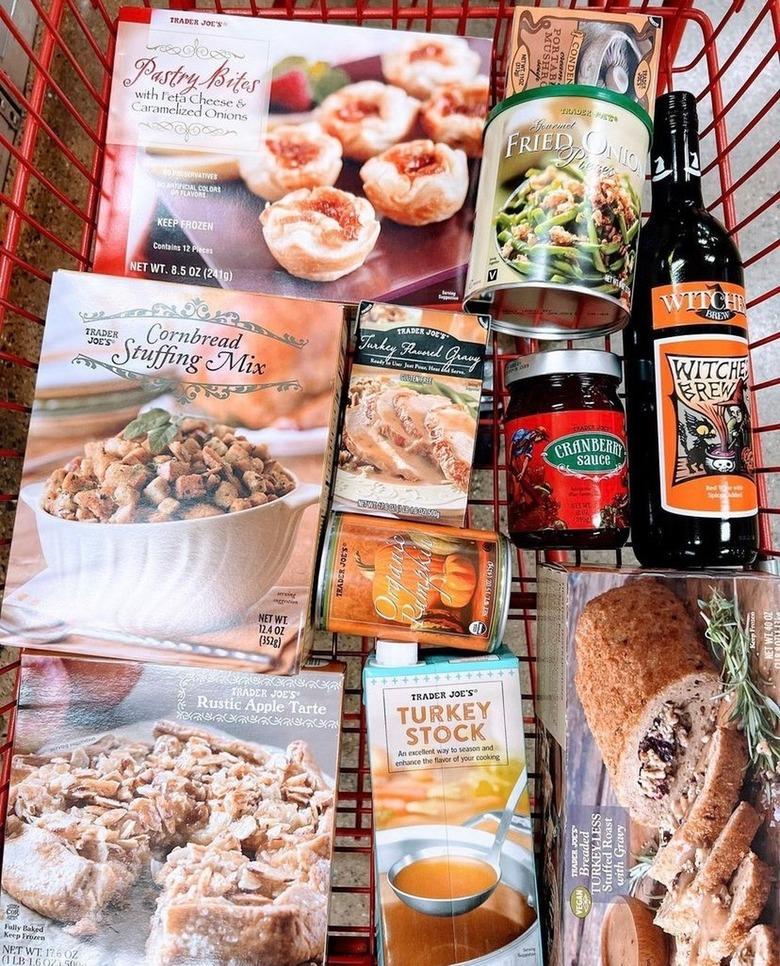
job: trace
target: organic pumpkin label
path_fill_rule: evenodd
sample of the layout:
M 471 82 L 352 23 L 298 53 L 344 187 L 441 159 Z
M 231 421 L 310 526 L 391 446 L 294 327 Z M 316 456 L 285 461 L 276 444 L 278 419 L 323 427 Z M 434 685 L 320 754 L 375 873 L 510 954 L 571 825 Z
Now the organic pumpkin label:
M 320 576 L 320 622 L 327 630 L 489 651 L 499 643 L 506 617 L 511 570 L 506 539 L 497 533 L 418 524 L 346 514 L 334 515 L 326 543 Z
M 513 533 L 549 529 L 572 530 L 591 530 L 626 527 L 628 507 L 627 466 L 624 415 L 614 410 L 584 410 L 564 413 L 544 413 L 507 420 L 505 427 L 509 525 Z

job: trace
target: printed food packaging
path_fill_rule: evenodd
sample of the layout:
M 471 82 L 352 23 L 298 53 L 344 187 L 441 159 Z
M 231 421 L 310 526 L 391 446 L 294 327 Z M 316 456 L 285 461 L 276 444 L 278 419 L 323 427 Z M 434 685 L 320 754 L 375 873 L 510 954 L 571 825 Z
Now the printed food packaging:
M 776 881 L 780 851 L 777 804 L 780 791 L 780 662 L 780 581 L 763 574 L 654 572 L 544 566 L 539 571 L 537 768 L 541 771 L 541 851 L 543 862 L 543 918 L 549 966 L 578 962 L 617 966 L 666 966 L 693 963 L 769 964 L 777 961 L 780 911 Z
M 663 18 L 636 13 L 619 13 L 600 10 L 566 9 L 517 5 L 510 32 L 506 90 L 508 95 L 548 85 L 569 84 L 597 86 L 625 95 L 649 110 L 654 103 L 659 70 Z
M 364 671 L 364 697 L 367 715 L 372 786 L 381 960 L 387 966 L 407 966 L 420 961 L 422 948 L 427 966 L 455 966 L 519 963 L 542 964 L 523 728 L 523 714 L 518 660 L 505 649 L 495 654 L 462 658 L 439 654 L 426 656 L 421 663 L 387 668 L 370 659 Z M 486 862 L 512 792 L 520 795 L 499 855 L 500 879 Z M 480 892 L 481 903 L 464 911 L 462 896 Z
M 3 948 L 8 960 L 23 966 L 44 962 L 154 964 L 207 963 L 218 966 L 322 964 L 325 958 L 344 667 L 334 663 L 290 677 L 125 662 L 24 655 L 20 691 L 2 869 Z
M 358 312 L 356 347 L 353 360 L 334 485 L 333 509 L 404 519 L 420 519 L 460 526 L 464 523 L 476 439 L 489 317 L 364 302 Z
M 390 639 L 430 646 L 489 652 L 497 649 L 502 641 L 509 610 L 512 572 L 510 542 L 503 533 L 407 522 L 341 513 L 331 515 L 325 534 L 317 578 L 316 621 L 320 628 L 333 632 Z
M 310 614 L 318 542 L 330 487 L 346 339 L 343 306 L 149 281 L 58 271 L 53 281 L 0 625 L 3 643 L 130 659 L 240 664 L 259 671 L 295 672 L 309 650 L 312 636 Z
M 492 48 L 490 40 L 338 25 L 228 16 L 211 11 L 123 8 L 119 16 L 95 257 L 95 271 L 342 302 L 376 298 L 420 304 L 461 303 L 473 218 L 473 193 L 489 92 L 488 77 Z

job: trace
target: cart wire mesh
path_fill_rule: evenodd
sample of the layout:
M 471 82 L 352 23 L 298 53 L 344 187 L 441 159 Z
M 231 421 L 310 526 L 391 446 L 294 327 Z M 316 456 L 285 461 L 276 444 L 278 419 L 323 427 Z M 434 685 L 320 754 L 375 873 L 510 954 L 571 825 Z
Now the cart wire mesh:
M 0 66 L 0 101 L 21 121 L 11 133 L 0 132 L 0 146 L 11 157 L 0 209 L 0 415 L 3 431 L 0 440 L 0 545 L 8 552 L 51 274 L 58 268 L 89 270 L 98 203 L 118 5 L 114 0 L 14 0 L 31 7 L 38 21 L 34 42 L 28 43 L 12 1 L 0 7 L 4 51 L 26 60 L 26 83 L 16 81 Z M 692 0 L 652 3 L 603 1 L 589 6 L 651 14 L 665 19 L 660 88 L 692 89 L 699 104 L 705 200 L 740 245 L 746 270 L 753 378 L 753 416 L 760 487 L 761 567 L 775 571 L 780 565 L 780 400 L 777 249 L 778 179 L 777 175 L 780 24 L 779 0 L 742 0 L 694 5 Z M 375 961 L 371 802 L 359 673 L 371 642 L 320 635 L 316 653 L 347 662 L 347 680 L 329 960 L 335 966 L 361 966 Z M 205 0 L 198 7 L 249 16 L 359 24 L 374 27 L 494 36 L 495 53 L 491 81 L 494 100 L 502 94 L 512 7 L 506 0 L 476 3 L 471 0 L 355 0 L 353 7 L 328 0 L 237 0 L 237 4 Z M 476 467 L 468 525 L 490 529 L 507 527 L 503 453 L 500 436 L 501 413 L 508 396 L 504 379 L 505 362 L 534 348 L 533 342 L 494 338 L 495 373 L 491 413 L 481 424 L 492 439 L 490 462 Z M 507 640 L 523 662 L 527 739 L 533 741 L 535 557 L 518 552 Z M 0 747 L 0 816 L 5 814 L 18 683 L 18 659 L 7 654 L 0 675 L 0 716 L 5 725 Z M 612 565 L 632 562 L 629 550 L 585 559 Z M 197 5 L 189 0 L 170 0 L 170 8 L 185 10 Z M 609 346 L 620 350 L 619 336 Z

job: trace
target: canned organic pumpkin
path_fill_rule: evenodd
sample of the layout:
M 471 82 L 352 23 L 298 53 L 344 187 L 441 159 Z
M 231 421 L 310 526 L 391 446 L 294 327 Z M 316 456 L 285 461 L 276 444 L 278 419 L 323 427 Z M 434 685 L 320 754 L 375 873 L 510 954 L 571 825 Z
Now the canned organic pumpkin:
M 621 329 L 628 321 L 641 213 L 641 195 L 652 124 L 646 112 L 629 98 L 601 88 L 576 85 L 559 85 L 530 90 L 513 96 L 496 106 L 488 119 L 477 202 L 475 228 L 466 289 L 466 308 L 471 311 L 484 310 L 486 301 L 492 302 L 493 328 L 513 334 L 544 338 L 592 337 Z
M 510 544 L 506 537 L 500 533 L 345 514 L 332 515 L 326 534 L 318 581 L 317 624 L 329 631 L 489 652 L 501 643 L 508 613 L 511 578 Z

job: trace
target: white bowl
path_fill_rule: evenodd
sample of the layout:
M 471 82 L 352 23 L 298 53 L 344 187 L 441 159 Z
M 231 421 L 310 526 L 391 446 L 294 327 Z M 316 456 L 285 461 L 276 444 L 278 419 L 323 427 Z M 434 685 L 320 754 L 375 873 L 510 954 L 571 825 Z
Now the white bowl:
M 155 523 L 106 524 L 64 520 L 48 513 L 42 508 L 43 482 L 23 487 L 20 496 L 35 513 L 38 534 L 50 577 L 57 582 L 57 598 L 66 598 L 61 619 L 143 635 L 179 640 L 243 623 L 252 607 L 272 588 L 288 562 L 303 510 L 320 499 L 320 486 L 299 482 L 293 475 L 294 489 L 279 499 L 255 508 L 206 518 Z

